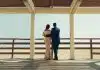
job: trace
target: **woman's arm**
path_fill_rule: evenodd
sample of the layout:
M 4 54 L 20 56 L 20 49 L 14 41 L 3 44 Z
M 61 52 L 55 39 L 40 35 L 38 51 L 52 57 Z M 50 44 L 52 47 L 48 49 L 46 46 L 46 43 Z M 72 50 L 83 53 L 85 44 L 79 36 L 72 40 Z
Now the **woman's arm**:
M 42 35 L 45 37 L 46 36 L 44 32 L 43 33 Z
M 51 32 L 44 33 L 43 31 L 43 36 L 46 37 L 51 37 Z

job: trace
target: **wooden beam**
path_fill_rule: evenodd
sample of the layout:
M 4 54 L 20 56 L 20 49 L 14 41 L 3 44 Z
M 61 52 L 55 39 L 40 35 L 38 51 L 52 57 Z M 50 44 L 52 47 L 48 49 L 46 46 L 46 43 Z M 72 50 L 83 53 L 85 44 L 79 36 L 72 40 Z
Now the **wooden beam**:
M 71 5 L 70 12 L 72 14 L 74 14 L 75 13 L 77 9 L 80 5 L 82 2 L 82 0 L 73 0 Z
M 73 0 L 70 8 L 70 59 L 75 59 L 74 52 L 75 51 L 74 48 L 75 50 L 74 43 L 74 13 L 75 13 L 77 9 L 80 5 L 82 1 L 83 0 Z
M 35 9 L 35 13 L 39 14 L 38 13 L 44 14 L 48 13 L 53 14 L 69 14 L 70 7 L 69 9 L 69 7 L 63 8 L 42 8 L 44 7 L 40 8 L 36 7 Z M 16 14 L 20 13 L 18 14 L 22 13 L 24 14 L 28 14 L 32 13 L 28 11 L 28 8 L 24 7 L 7 7 L 9 8 L 5 7 L 1 7 L 3 8 L 0 8 L 0 13 L 6 13 L 10 14 L 9 13 Z
M 33 59 L 35 54 L 35 50 L 34 52 L 35 48 L 34 44 L 35 45 L 34 39 L 35 41 L 34 34 L 34 26 L 35 28 L 34 24 L 35 18 L 35 14 L 33 12 L 31 15 L 31 23 L 30 28 L 31 26 L 30 33 L 30 58 Z
M 76 12 L 75 14 L 100 14 L 100 7 L 79 7 Z
M 45 13 L 52 14 L 70 14 L 70 7 L 62 8 L 40 8 L 36 7 L 35 9 L 35 13 L 38 14 L 38 13 L 41 14 L 47 14 Z M 1 15 L 3 13 L 7 14 L 5 13 L 10 14 L 30 14 L 30 11 L 29 13 L 28 8 L 24 7 L 1 7 L 0 10 Z M 100 14 L 100 7 L 79 7 L 75 13 L 76 14 Z
M 73 0 L 70 7 L 70 12 L 72 12 L 73 8 L 77 2 L 77 0 Z
M 33 59 L 34 57 L 35 52 L 34 51 L 35 49 L 34 44 L 35 46 L 34 37 L 34 27 L 35 15 L 35 9 L 34 4 L 32 0 L 23 0 L 24 3 L 29 10 L 29 11 L 31 14 L 31 23 L 30 36 L 30 59 Z
M 24 14 L 29 13 L 28 9 L 24 7 L 0 7 L 0 14 L 4 13 L 7 14 L 19 14 L 23 13 Z
M 23 2 L 28 9 L 30 13 L 34 13 L 35 11 L 35 9 L 34 4 L 32 0 L 23 0 Z
M 28 2 L 33 13 L 34 13 L 35 9 L 34 4 L 32 0 L 27 0 L 27 2 Z
M 31 12 L 31 9 L 29 3 L 28 4 L 27 0 L 23 0 L 24 5 L 28 8 L 29 12 Z
M 74 52 L 75 47 L 74 46 L 74 14 L 70 14 L 70 58 L 71 60 L 75 59 Z
M 47 14 L 45 13 L 54 14 L 69 14 L 69 12 L 70 8 L 68 7 L 61 8 L 57 8 L 53 7 L 54 8 L 35 8 L 35 12 L 38 13 L 42 13 Z

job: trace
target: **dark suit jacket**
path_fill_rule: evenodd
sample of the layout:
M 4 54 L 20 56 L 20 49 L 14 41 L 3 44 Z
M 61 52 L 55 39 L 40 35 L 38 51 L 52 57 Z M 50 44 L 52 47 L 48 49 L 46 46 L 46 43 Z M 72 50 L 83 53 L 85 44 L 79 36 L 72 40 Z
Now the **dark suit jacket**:
M 56 27 L 54 28 L 52 28 L 51 32 L 52 44 L 55 45 L 59 45 L 60 43 L 60 29 Z

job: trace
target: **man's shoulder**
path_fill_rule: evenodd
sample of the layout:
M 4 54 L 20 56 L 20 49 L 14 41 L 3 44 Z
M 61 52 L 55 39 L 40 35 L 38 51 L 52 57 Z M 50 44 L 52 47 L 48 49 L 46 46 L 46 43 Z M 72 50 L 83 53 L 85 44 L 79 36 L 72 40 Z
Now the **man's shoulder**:
M 56 30 L 60 31 L 61 30 L 57 27 L 55 28 L 50 29 L 52 30 Z
M 60 31 L 60 30 L 57 26 L 57 30 Z

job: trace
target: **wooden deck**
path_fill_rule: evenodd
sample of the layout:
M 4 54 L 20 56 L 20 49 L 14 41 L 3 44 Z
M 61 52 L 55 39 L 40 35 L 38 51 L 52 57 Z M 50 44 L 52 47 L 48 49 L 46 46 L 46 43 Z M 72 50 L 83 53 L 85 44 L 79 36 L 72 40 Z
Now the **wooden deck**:
M 59 61 L 49 60 L 48 61 L 46 60 L 40 59 L 36 60 L 22 59 L 2 59 L 4 60 L 0 60 L 0 70 L 99 70 L 100 68 L 100 66 L 96 65 L 95 62 L 100 62 L 98 61 L 93 60 L 95 61 L 92 60 L 57 60 Z

